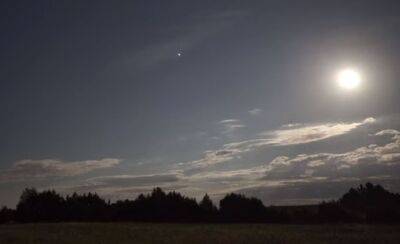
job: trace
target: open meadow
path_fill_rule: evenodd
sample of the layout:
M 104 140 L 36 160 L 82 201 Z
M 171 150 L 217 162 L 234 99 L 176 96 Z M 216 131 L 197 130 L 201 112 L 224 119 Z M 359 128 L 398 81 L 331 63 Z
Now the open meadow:
M 54 224 L 13 224 L 0 226 L 0 243 L 55 243 L 59 244 L 70 243 L 115 243 L 199 243 L 313 243 L 386 243 L 400 243 L 400 225 L 353 225 L 349 224 L 325 225 L 279 225 L 257 224 L 172 224 L 150 223 L 56 223 Z

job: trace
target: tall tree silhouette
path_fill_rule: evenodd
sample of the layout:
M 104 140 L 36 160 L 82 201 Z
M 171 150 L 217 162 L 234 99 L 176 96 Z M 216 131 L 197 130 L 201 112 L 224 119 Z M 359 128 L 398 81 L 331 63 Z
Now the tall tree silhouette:
M 215 206 L 210 198 L 206 193 L 203 198 L 199 203 L 199 206 L 202 212 L 202 219 L 205 220 L 216 220 L 218 214 L 218 210 L 216 206 Z

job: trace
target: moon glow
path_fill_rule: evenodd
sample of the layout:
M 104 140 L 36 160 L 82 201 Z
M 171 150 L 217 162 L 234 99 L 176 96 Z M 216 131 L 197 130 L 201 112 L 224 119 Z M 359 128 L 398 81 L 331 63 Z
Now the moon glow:
M 339 86 L 345 89 L 350 90 L 357 88 L 360 84 L 361 82 L 361 78 L 360 74 L 356 71 L 352 69 L 345 69 L 341 71 L 340 71 L 337 76 L 337 82 Z

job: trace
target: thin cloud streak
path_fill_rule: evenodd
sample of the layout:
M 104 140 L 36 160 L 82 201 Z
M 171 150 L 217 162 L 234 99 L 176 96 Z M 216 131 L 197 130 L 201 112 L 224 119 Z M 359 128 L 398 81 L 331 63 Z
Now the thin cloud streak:
M 225 124 L 238 123 L 241 121 L 237 119 L 225 119 L 218 122 L 220 124 Z
M 88 179 L 87 182 L 96 185 L 119 186 L 127 186 L 148 185 L 157 186 L 161 184 L 166 183 L 177 182 L 180 178 L 180 174 L 174 173 L 164 173 L 166 174 L 161 174 L 139 175 L 120 175 L 104 176 L 92 178 Z
M 239 129 L 241 129 L 247 127 L 243 124 L 242 124 L 240 120 L 236 119 L 225 119 L 220 121 L 217 123 L 222 125 L 224 129 L 223 128 L 222 134 L 230 136 L 231 134 Z
M 14 163 L 10 169 L 4 170 L 0 172 L 0 182 L 17 181 L 23 181 L 35 179 L 41 179 L 49 177 L 65 177 L 81 175 L 95 170 L 115 167 L 122 161 L 121 159 L 109 158 L 105 158 L 98 160 L 89 160 L 83 161 L 67 162 L 60 160 L 56 159 L 52 159 L 34 160 L 30 159 L 19 161 Z
M 250 110 L 247 112 L 251 115 L 255 116 L 260 115 L 263 111 L 264 110 L 257 108 L 255 108 Z
M 368 118 L 361 122 L 349 123 L 330 123 L 318 125 L 313 125 L 294 128 L 290 127 L 287 129 L 283 129 L 274 131 L 270 131 L 264 132 L 259 135 L 263 136 L 270 137 L 272 138 L 268 141 L 272 144 L 279 145 L 290 145 L 308 143 L 312 142 L 326 139 L 331 137 L 345 134 L 353 130 L 362 125 L 374 123 L 376 119 L 372 118 Z

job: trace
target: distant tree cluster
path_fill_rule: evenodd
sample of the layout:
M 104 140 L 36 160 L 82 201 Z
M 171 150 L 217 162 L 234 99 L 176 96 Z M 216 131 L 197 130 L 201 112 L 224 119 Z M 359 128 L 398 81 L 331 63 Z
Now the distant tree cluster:
M 365 186 L 361 185 L 357 188 L 352 188 L 337 201 L 328 202 L 324 202 L 319 205 L 319 219 L 328 222 L 336 221 L 345 222 L 383 222 L 387 223 L 394 222 L 400 222 L 400 194 L 395 194 L 388 191 L 379 185 L 374 185 L 370 183 L 366 183 Z
M 219 209 L 215 206 L 207 194 L 203 198 L 199 203 L 194 198 L 190 198 L 173 191 L 166 194 L 161 188 L 156 188 L 148 195 L 141 194 L 134 200 L 121 200 L 114 203 L 107 202 L 95 193 L 91 193 L 79 195 L 75 193 L 64 197 L 53 190 L 39 192 L 32 188 L 25 189 L 22 194 L 15 210 L 4 207 L 0 210 L 0 223 L 19 222 L 51 222 L 82 221 L 146 221 L 169 222 L 249 222 L 272 223 L 310 223 L 333 222 L 400 222 L 400 195 L 389 192 L 379 185 L 368 183 L 357 188 L 352 188 L 337 201 L 323 202 L 317 205 L 281 207 L 277 206 L 266 207 L 258 198 L 249 198 L 241 194 L 229 193 L 219 203 Z

